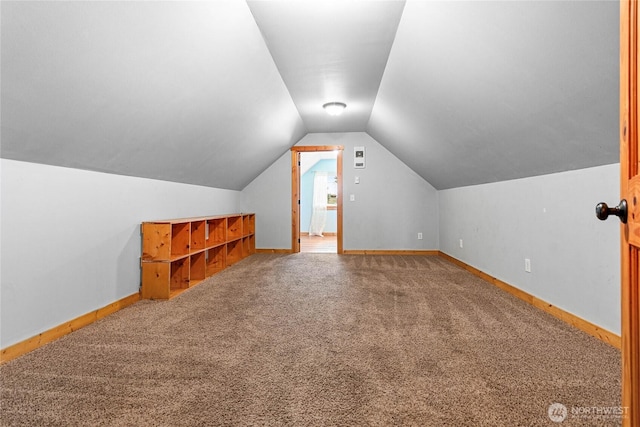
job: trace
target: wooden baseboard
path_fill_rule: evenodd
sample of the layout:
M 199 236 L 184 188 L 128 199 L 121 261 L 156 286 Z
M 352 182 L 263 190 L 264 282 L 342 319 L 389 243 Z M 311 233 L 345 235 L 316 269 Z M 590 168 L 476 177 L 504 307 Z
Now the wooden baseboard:
M 438 252 L 441 257 L 455 264 L 499 288 L 530 304 L 575 327 L 618 349 L 621 349 L 621 337 L 592 323 L 573 314 L 563 310 L 551 304 L 481 271 L 443 252 Z
M 256 248 L 254 253 L 261 254 L 291 254 L 293 250 L 289 249 L 264 249 L 266 248 L 260 249 Z
M 98 309 L 64 323 L 25 340 L 0 350 L 0 364 L 7 362 L 58 339 L 65 335 L 77 330 L 124 308 L 140 300 L 140 294 L 136 293 Z
M 343 253 L 350 255 L 410 255 L 435 256 L 439 255 L 439 251 L 435 250 L 344 250 Z

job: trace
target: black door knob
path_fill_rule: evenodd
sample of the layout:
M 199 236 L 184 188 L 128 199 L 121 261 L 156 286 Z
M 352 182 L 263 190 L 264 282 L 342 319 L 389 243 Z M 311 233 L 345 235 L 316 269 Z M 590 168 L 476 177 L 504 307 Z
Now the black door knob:
M 599 203 L 596 207 L 596 216 L 601 220 L 606 220 L 610 215 L 614 215 L 619 217 L 621 222 L 627 224 L 627 201 L 624 199 L 620 201 L 619 206 L 613 207 L 609 207 L 605 202 Z

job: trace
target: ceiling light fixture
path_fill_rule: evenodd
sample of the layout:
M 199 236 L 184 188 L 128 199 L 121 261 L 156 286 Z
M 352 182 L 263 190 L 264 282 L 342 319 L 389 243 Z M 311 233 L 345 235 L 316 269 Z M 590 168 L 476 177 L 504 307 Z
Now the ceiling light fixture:
M 323 107 L 329 115 L 334 116 L 340 116 L 346 107 L 346 104 L 341 102 L 330 102 L 325 104 L 324 103 Z

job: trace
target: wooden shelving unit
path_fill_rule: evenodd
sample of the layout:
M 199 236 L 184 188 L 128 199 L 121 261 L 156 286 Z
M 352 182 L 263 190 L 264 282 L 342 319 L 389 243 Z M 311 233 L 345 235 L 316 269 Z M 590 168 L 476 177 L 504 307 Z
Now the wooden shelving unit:
M 255 213 L 242 213 L 209 217 L 187 218 L 146 222 L 142 222 L 142 255 L 141 259 L 142 273 L 142 282 L 141 297 L 147 299 L 169 299 L 248 256 L 255 253 Z

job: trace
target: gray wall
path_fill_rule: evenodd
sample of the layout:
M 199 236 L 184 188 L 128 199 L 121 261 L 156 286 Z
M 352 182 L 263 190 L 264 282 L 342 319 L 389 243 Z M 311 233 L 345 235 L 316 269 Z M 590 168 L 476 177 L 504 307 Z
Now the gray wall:
M 565 310 L 620 335 L 620 280 L 619 223 L 616 218 L 603 222 L 596 219 L 594 206 L 600 201 L 617 204 L 619 197 L 619 164 L 489 184 L 439 191 L 440 217 L 440 250 L 520 289 Z M 524 272 L 524 258 L 531 259 L 531 273 Z M 463 238 L 463 249 L 458 243 Z
M 141 246 L 140 225 L 142 221 L 192 216 L 230 213 L 238 211 L 240 192 L 58 167 L 1 159 L 0 163 L 2 204 L 0 212 L 2 259 L 0 294 L 0 348 L 4 348 L 137 292 L 140 284 L 139 262 Z
M 240 196 L 242 212 L 254 212 L 256 216 L 256 248 L 291 249 L 291 155 L 288 151 L 243 189 Z
M 438 249 L 438 209 L 437 192 L 432 186 L 365 133 L 355 133 L 307 134 L 296 146 L 344 145 L 343 170 L 343 225 L 345 250 L 425 250 Z M 256 212 L 257 248 L 290 249 L 291 222 L 290 203 L 291 192 L 290 155 L 288 151 L 269 168 L 242 191 L 242 210 Z M 354 146 L 364 146 L 366 151 L 366 169 L 353 169 L 353 150 Z M 423 233 L 423 240 L 417 240 L 417 232 Z M 354 184 L 355 176 L 360 176 L 360 184 Z M 349 194 L 355 195 L 355 201 L 349 201 Z

